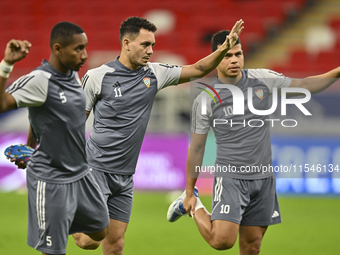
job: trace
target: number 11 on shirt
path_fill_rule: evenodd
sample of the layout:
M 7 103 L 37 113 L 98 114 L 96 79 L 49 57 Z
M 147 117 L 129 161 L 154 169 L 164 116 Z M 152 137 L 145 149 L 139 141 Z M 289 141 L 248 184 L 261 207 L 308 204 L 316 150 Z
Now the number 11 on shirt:
M 121 89 L 119 88 L 115 88 L 114 90 L 115 94 L 115 97 L 122 97 Z

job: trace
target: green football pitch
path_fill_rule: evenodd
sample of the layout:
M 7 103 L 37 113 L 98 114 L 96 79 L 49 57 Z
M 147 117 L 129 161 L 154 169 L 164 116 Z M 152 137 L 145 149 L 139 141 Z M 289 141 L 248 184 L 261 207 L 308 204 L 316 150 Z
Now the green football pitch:
M 261 252 L 262 255 L 326 255 L 339 254 L 340 232 L 340 197 L 287 197 L 279 196 L 283 223 L 269 227 L 264 239 Z M 167 209 L 172 199 L 168 193 L 135 192 L 133 210 L 130 224 L 126 233 L 124 254 L 131 255 L 163 255 L 186 254 L 190 255 L 225 254 L 239 254 L 237 245 L 229 251 L 216 251 L 209 247 L 200 235 L 192 219 L 188 217 L 183 217 L 174 223 L 167 223 L 166 218 Z M 0 254 L 6 255 L 41 254 L 26 245 L 27 209 L 27 195 L 16 193 L 0 193 Z M 66 254 L 87 254 L 101 254 L 101 248 L 95 251 L 83 251 L 75 245 L 70 236 Z M 207 196 L 202 196 L 202 201 L 210 211 L 211 198 Z

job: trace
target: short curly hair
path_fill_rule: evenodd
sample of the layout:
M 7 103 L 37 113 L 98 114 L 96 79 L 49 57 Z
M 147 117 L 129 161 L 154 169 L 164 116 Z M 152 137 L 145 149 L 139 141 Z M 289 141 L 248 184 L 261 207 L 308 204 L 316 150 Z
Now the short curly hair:
M 120 30 L 120 42 L 122 43 L 123 38 L 126 34 L 130 34 L 134 38 L 138 36 L 139 33 L 141 28 L 145 29 L 154 33 L 156 32 L 157 28 L 154 24 L 147 20 L 147 19 L 139 17 L 129 17 L 121 23 Z
M 79 26 L 73 23 L 67 21 L 63 21 L 63 22 L 58 23 L 52 28 L 50 38 L 50 44 L 51 50 L 55 43 L 59 43 L 63 46 L 67 46 L 72 40 L 73 35 L 75 34 L 79 34 L 84 33 L 84 30 Z

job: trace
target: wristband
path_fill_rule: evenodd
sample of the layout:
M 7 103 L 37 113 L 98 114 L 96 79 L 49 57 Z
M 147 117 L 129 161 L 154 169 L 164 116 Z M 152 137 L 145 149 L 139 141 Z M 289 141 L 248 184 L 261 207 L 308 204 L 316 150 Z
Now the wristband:
M 15 65 L 10 65 L 3 60 L 2 60 L 0 64 L 0 76 L 5 77 L 3 78 L 8 78 L 10 74 L 10 73 L 13 69 L 13 66 Z

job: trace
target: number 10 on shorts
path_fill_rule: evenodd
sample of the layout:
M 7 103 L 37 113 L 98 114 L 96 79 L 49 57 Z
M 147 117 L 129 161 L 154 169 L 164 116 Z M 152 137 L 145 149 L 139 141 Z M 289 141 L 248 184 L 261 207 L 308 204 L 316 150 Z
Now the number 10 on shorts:
M 230 209 L 230 205 L 226 205 L 222 204 L 221 206 L 221 210 L 220 213 L 223 214 L 229 214 Z

